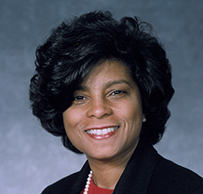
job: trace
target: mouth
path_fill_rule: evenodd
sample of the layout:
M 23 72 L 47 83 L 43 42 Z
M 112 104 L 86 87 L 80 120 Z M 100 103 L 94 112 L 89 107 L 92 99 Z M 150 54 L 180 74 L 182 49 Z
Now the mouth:
M 92 137 L 98 139 L 107 138 L 113 135 L 119 127 L 120 126 L 115 126 L 117 127 L 110 127 L 99 129 L 94 129 L 86 130 L 87 134 Z
M 115 127 L 110 127 L 102 129 L 93 129 L 85 131 L 89 134 L 96 135 L 105 135 L 109 133 L 113 132 L 120 127 L 117 127 L 119 126 Z

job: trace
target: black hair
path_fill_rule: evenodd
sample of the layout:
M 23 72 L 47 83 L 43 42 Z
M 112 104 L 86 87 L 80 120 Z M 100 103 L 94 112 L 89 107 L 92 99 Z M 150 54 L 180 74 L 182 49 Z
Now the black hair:
M 105 12 L 95 11 L 76 17 L 72 20 L 68 22 L 64 22 L 55 29 L 53 29 L 52 33 L 45 43 L 37 48 L 36 53 L 36 74 L 32 77 L 30 87 L 30 98 L 33 114 L 39 118 L 42 125 L 47 131 L 57 136 L 61 136 L 64 146 L 77 153 L 81 153 L 78 149 L 73 146 L 66 134 L 63 122 L 62 113 L 71 106 L 74 92 L 79 86 L 85 77 L 95 66 L 101 60 L 116 59 L 126 65 L 133 79 L 138 86 L 141 96 L 143 111 L 147 121 L 143 123 L 140 138 L 145 140 L 155 145 L 161 138 L 165 130 L 165 126 L 167 121 L 170 116 L 170 112 L 168 109 L 168 104 L 172 97 L 174 92 L 171 82 L 171 67 L 167 58 L 164 48 L 156 37 L 152 35 L 152 29 L 151 25 L 140 21 L 137 17 L 124 17 L 119 21 L 113 18 L 111 12 Z

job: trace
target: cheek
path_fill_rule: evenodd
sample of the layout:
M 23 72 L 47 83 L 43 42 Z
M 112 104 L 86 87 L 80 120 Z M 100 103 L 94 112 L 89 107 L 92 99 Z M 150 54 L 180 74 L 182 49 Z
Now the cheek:
M 65 130 L 68 136 L 70 137 L 70 134 L 73 130 L 74 126 L 77 121 L 77 117 L 74 116 L 74 114 L 71 114 L 71 111 L 67 110 L 63 113 L 63 119 Z
M 74 118 L 71 113 L 70 115 L 69 112 L 70 114 L 69 110 L 66 110 L 63 114 L 63 120 L 65 128 L 65 129 L 73 124 L 72 123 L 71 121 L 75 121 L 73 120 Z
M 72 131 L 76 131 L 77 129 L 81 124 L 83 120 L 84 116 L 82 112 L 84 111 L 78 111 L 74 109 L 69 108 L 69 109 L 66 110 L 63 114 L 63 119 L 64 125 L 66 132 L 67 133 L 71 133 Z
M 142 114 L 143 116 L 142 109 L 139 103 L 126 103 L 122 106 L 120 107 L 123 107 L 119 109 L 118 112 L 120 116 L 123 116 L 123 118 L 127 119 L 125 120 L 133 121 L 142 119 Z

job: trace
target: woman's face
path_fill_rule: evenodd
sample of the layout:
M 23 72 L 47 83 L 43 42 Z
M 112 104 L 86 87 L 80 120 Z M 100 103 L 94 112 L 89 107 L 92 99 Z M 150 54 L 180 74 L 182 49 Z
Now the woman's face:
M 132 79 L 125 65 L 115 60 L 107 60 L 94 68 L 87 76 L 80 86 L 79 90 L 75 91 L 74 96 L 74 100 L 71 106 L 67 110 L 63 112 L 63 119 L 66 132 L 70 140 L 77 149 L 86 154 L 87 158 L 102 159 L 108 159 L 122 157 L 134 150 L 139 140 L 139 136 L 142 126 L 143 114 L 139 90 L 136 84 Z

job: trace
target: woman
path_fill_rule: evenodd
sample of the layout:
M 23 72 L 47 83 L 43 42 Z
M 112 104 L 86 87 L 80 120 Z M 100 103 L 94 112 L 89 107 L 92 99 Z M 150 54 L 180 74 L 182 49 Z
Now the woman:
M 164 50 L 156 38 L 145 31 L 151 29 L 149 24 L 139 22 L 137 18 L 124 17 L 119 21 L 115 20 L 109 12 L 91 12 L 74 19 L 69 23 L 63 23 L 55 29 L 45 43 L 36 50 L 36 73 L 31 80 L 30 91 L 30 99 L 34 115 L 40 119 L 42 125 L 46 130 L 54 135 L 61 136 L 65 147 L 77 153 L 84 153 L 88 160 L 80 171 L 61 180 L 46 188 L 42 193 L 49 194 L 110 193 L 131 193 L 148 194 L 153 193 L 160 194 L 191 193 L 196 194 L 203 193 L 203 179 L 194 173 L 167 160 L 160 156 L 153 147 L 161 138 L 164 132 L 166 122 L 171 115 L 167 107 L 173 95 L 174 90 L 171 84 L 171 69 Z

